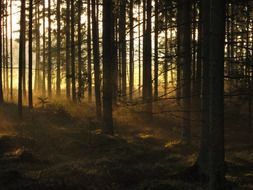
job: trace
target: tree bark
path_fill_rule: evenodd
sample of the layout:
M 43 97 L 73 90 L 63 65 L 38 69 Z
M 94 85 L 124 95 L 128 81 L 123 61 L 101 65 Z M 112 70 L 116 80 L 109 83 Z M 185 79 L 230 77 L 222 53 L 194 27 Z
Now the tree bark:
M 129 89 L 130 99 L 131 101 L 133 97 L 134 81 L 134 31 L 133 24 L 134 26 L 133 9 L 133 4 L 134 4 L 133 0 L 130 0 L 129 17 L 130 32 L 130 36 L 129 59 L 130 62 L 129 63 L 130 78 L 129 83 Z
M 82 41 L 81 24 L 82 4 L 82 0 L 78 0 L 78 97 L 79 101 L 81 100 L 83 92 L 83 88 L 84 84 L 83 84 L 84 82 L 82 78 L 82 70 L 83 66 L 82 61 Z
M 88 101 L 91 102 L 92 98 L 92 75 L 91 71 L 92 73 L 91 62 L 91 26 L 90 5 L 90 0 L 87 0 L 87 52 L 88 68 Z
M 60 59 L 61 55 L 61 31 L 60 20 L 61 22 L 60 14 L 61 12 L 60 11 L 61 5 L 60 0 L 57 0 L 57 5 L 56 9 L 57 15 L 56 14 L 57 20 L 57 56 L 56 60 L 57 64 L 56 62 L 57 67 L 56 82 L 56 95 L 59 97 L 61 93 L 61 68 L 60 63 L 61 57 Z
M 123 98 L 126 98 L 126 91 L 127 85 L 126 87 L 127 81 L 126 74 L 127 70 L 126 55 L 126 0 L 121 0 L 120 3 L 120 10 L 119 27 L 119 53 L 121 66 L 122 76 L 122 85 L 121 83 L 122 89 L 120 90 L 122 90 L 121 94 Z
M 143 52 L 144 50 L 143 57 L 143 97 L 144 101 L 146 104 L 146 110 L 148 118 L 152 119 L 152 76 L 151 72 L 152 68 L 151 64 L 152 56 L 152 52 L 151 47 L 152 49 L 151 42 L 151 20 L 152 4 L 151 0 L 143 0 L 144 4 L 146 4 L 146 6 L 147 10 L 144 9 L 144 14 L 146 14 L 146 16 L 144 18 L 144 27 L 143 46 Z
M 21 2 L 21 6 L 20 23 L 20 30 L 19 47 L 19 64 L 18 87 L 18 110 L 20 118 L 22 118 L 23 114 L 23 95 L 22 90 L 23 90 L 22 86 L 23 74 L 23 65 L 25 65 L 25 8 L 26 10 L 25 0 L 22 0 Z
M 72 101 L 75 102 L 76 102 L 76 74 L 75 56 L 75 9 L 74 0 L 71 0 L 71 71 L 72 87 Z
M 66 96 L 69 101 L 70 99 L 70 0 L 66 0 Z
M 97 118 L 101 118 L 101 102 L 100 83 L 100 70 L 99 51 L 99 42 L 98 27 L 98 23 L 96 13 L 96 1 L 94 0 L 92 0 L 92 27 L 93 45 L 93 60 L 94 64 L 95 80 L 95 89 L 96 107 L 96 112 Z
M 179 24 L 179 58 L 179 64 L 181 68 L 182 78 L 182 104 L 184 112 L 183 111 L 182 118 L 182 140 L 186 142 L 190 142 L 191 138 L 191 121 L 190 123 L 191 115 L 191 9 L 192 11 L 191 4 L 191 0 L 181 0 L 179 1 L 178 14 L 180 15 Z
M 159 0 L 155 0 L 155 24 L 154 41 L 154 98 L 157 99 L 158 99 L 158 70 L 159 66 L 158 59 L 158 40 L 159 34 L 158 35 L 159 30 L 158 32 L 159 27 L 158 24 L 159 20 L 158 15 L 159 17 L 158 13 L 159 9 Z
M 45 12 L 46 10 L 45 1 L 47 0 L 43 0 L 43 64 L 42 68 L 43 66 L 42 71 L 43 69 L 42 78 L 42 95 L 45 96 L 46 96 L 46 28 L 45 24 L 46 20 L 46 16 Z
M 114 45 L 114 26 L 113 21 L 114 23 L 113 14 L 113 4 L 112 0 L 103 0 L 103 113 L 104 127 L 103 129 L 104 133 L 108 134 L 113 135 L 113 123 L 112 110 L 112 106 L 113 74 L 113 69 L 114 65 L 113 61 Z
M 10 97 L 12 102 L 13 100 L 13 39 L 12 34 L 13 30 L 12 26 L 13 28 L 12 24 L 13 26 L 12 21 L 13 23 L 12 19 L 13 21 L 12 14 L 12 6 L 13 0 L 11 0 L 10 3 L 10 81 L 11 79 L 10 84 Z M 1 87 L 0 86 L 0 91 L 1 91 Z M 0 37 L 1 39 L 1 34 Z M 0 24 L 1 26 L 1 22 Z M 0 71 L 1 73 L 1 69 Z M 0 93 L 1 95 L 1 92 Z
M 200 21 L 201 25 L 200 30 L 201 36 L 200 40 L 201 50 L 202 55 L 199 57 L 201 57 L 202 73 L 201 102 L 201 131 L 200 150 L 197 162 L 198 173 L 202 176 L 203 176 L 208 178 L 209 172 L 209 60 L 208 62 L 209 54 L 209 38 L 208 34 L 209 30 L 209 21 L 208 17 L 209 13 L 209 2 L 205 2 L 203 1 L 202 0 L 200 9 L 201 13 Z
M 210 115 L 209 113 L 210 141 L 210 160 L 209 189 L 212 190 L 223 190 L 224 188 L 225 175 L 224 152 L 224 77 L 224 58 L 225 18 L 225 0 L 209 0 L 209 9 L 210 13 L 208 17 L 210 21 L 209 26 L 209 30 L 208 34 L 209 38 L 209 54 L 208 61 L 210 65 L 209 72 L 210 79 L 209 83 L 210 93 L 209 103 L 209 107 Z
M 0 103 L 1 105 L 4 101 L 3 96 L 3 90 L 2 71 L 3 71 L 2 66 L 3 66 L 2 59 L 2 14 L 1 16 L 2 10 L 2 0 L 0 0 Z
M 51 52 L 52 54 L 52 49 L 51 45 L 52 47 L 51 34 L 51 0 L 48 0 L 48 69 L 47 67 L 48 72 L 48 76 L 47 80 L 48 84 L 47 86 L 48 92 L 48 97 L 51 98 L 52 96 L 52 57 Z
M 32 76 L 33 64 L 32 48 L 32 44 L 33 38 L 32 40 L 33 28 L 33 0 L 30 0 L 29 3 L 29 38 L 29 45 L 28 49 L 29 53 L 29 63 L 28 80 L 28 104 L 30 109 L 33 108 L 33 91 L 32 84 L 33 74 Z

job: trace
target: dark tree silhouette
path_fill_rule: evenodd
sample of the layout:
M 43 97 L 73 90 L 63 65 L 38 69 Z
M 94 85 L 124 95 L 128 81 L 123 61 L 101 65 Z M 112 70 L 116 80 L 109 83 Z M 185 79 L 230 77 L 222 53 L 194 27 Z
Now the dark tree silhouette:
M 103 54 L 103 113 L 104 127 L 103 129 L 104 133 L 113 135 L 112 134 L 114 133 L 113 128 L 112 104 L 113 79 L 113 75 L 112 73 L 114 65 L 113 61 L 114 47 L 114 27 L 113 21 L 114 23 L 113 14 L 113 4 L 112 0 L 103 0 Z
M 25 65 L 25 33 L 26 29 L 25 24 L 25 13 L 26 5 L 25 0 L 22 0 L 21 2 L 21 6 L 20 23 L 20 30 L 19 53 L 19 74 L 18 79 L 19 77 L 18 92 L 18 104 L 19 116 L 22 117 L 23 113 L 23 95 L 22 90 L 23 90 L 22 86 L 23 76 L 23 65 Z

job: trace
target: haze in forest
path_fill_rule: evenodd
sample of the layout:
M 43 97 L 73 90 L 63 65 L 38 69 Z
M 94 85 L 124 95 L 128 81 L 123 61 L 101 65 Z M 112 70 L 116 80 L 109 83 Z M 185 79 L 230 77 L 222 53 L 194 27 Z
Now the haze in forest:
M 252 115 L 253 93 L 253 4 L 251 0 L 85 0 L 0 0 L 0 189 L 11 190 L 41 189 L 46 190 L 76 190 L 80 189 L 97 190 L 233 190 L 253 190 L 253 120 Z

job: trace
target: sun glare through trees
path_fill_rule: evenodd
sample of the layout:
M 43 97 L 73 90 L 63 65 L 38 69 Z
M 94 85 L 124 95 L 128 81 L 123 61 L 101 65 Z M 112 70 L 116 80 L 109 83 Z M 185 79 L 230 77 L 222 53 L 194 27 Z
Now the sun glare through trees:
M 96 0 L 0 0 L 0 189 L 21 190 L 21 189 L 66 190 L 86 189 L 91 190 L 161 190 L 165 189 L 182 190 L 216 190 L 253 189 L 253 125 L 252 121 L 253 85 L 253 2 L 249 0 Z

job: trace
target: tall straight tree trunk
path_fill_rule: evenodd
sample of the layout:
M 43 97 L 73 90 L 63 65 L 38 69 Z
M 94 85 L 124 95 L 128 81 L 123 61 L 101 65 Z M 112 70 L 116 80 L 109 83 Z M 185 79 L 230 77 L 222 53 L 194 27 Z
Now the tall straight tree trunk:
M 155 23 L 154 40 L 154 98 L 157 99 L 158 99 L 158 67 L 159 69 L 158 64 L 158 36 L 159 38 L 158 31 L 159 27 L 158 24 L 159 20 L 158 15 L 159 17 L 158 13 L 159 9 L 158 5 L 159 7 L 159 0 L 155 0 Z
M 47 89 L 48 87 L 48 97 L 51 98 L 52 96 L 52 57 L 51 52 L 52 54 L 52 49 L 51 45 L 52 47 L 51 34 L 51 0 L 48 0 L 48 70 L 47 68 L 48 72 L 48 78 L 47 80 L 48 84 Z
M 87 52 L 88 68 L 88 101 L 91 102 L 92 98 L 92 75 L 91 58 L 91 22 L 90 5 L 90 0 L 87 0 Z
M 142 32 L 143 30 L 142 47 L 142 51 L 143 49 L 142 56 L 142 85 L 143 85 L 142 88 L 142 96 L 144 101 L 146 101 L 146 77 L 145 79 L 146 75 L 146 57 L 147 59 L 146 54 L 146 1 L 148 0 L 143 0 L 143 14 L 142 12 L 143 17 Z
M 5 21 L 4 17 L 3 15 L 2 28 L 2 44 L 3 42 L 2 47 L 2 54 L 3 70 L 3 82 L 4 96 L 6 93 L 6 61 L 5 57 L 6 59 L 5 42 L 6 42 L 5 31 L 6 28 L 4 27 Z M 2 5 L 3 6 L 3 11 L 6 8 Z
M 130 39 L 129 56 L 130 54 L 129 58 L 130 62 L 129 63 L 129 69 L 130 73 L 129 88 L 130 99 L 134 98 L 133 97 L 134 81 L 134 30 L 133 26 L 134 28 L 133 7 L 134 3 L 133 0 L 130 0 L 129 16 L 130 32 Z
M 113 79 L 113 69 L 114 65 L 113 61 L 114 47 L 114 29 L 113 8 L 113 4 L 112 0 L 103 0 L 103 113 L 104 127 L 103 129 L 104 133 L 112 135 L 113 133 L 113 117 L 112 111 Z
M 12 19 L 13 19 L 12 16 L 12 3 L 13 1 L 11 0 L 10 3 L 10 81 L 11 79 L 10 84 L 10 98 L 12 102 L 13 100 L 13 40 L 12 33 L 13 31 L 12 26 L 13 28 Z
M 92 0 L 92 27 L 93 45 L 93 60 L 94 64 L 95 80 L 95 90 L 96 108 L 96 112 L 97 118 L 101 118 L 101 102 L 100 83 L 100 70 L 99 51 L 99 46 L 98 23 L 98 19 L 96 15 L 96 1 L 94 0 Z
M 210 65 L 209 72 L 210 79 L 209 83 L 210 91 L 209 106 L 210 116 L 209 120 L 210 134 L 210 159 L 209 190 L 224 190 L 225 173 L 224 152 L 224 76 L 224 54 L 225 32 L 225 0 L 207 0 L 210 4 L 209 9 L 210 13 L 208 19 L 210 20 L 209 27 L 209 54 L 208 61 Z
M 119 27 L 119 49 L 121 66 L 122 76 L 122 94 L 120 94 L 124 97 L 122 98 L 126 98 L 126 94 L 127 74 L 126 75 L 127 71 L 126 54 L 126 0 L 121 0 L 120 3 L 120 10 Z
M 252 117 L 252 83 L 250 75 L 252 74 L 252 66 L 249 58 L 250 42 L 249 35 L 250 37 L 250 14 L 248 10 L 247 15 L 247 24 L 246 33 L 247 31 L 246 38 L 246 50 L 247 72 L 248 92 L 249 90 L 248 97 L 248 125 L 249 129 L 251 129 Z M 247 8 L 249 8 L 249 1 L 247 1 Z
M 40 41 L 41 43 L 40 36 L 40 21 L 41 15 L 40 8 L 40 4 L 37 4 L 36 9 L 36 13 L 37 17 L 36 22 L 36 61 L 37 69 L 36 67 L 37 79 L 38 83 L 37 84 L 37 92 L 41 92 L 42 87 L 41 78 L 41 46 Z
M 82 81 L 82 41 L 81 24 L 81 20 L 82 4 L 82 0 L 78 0 L 78 98 L 80 101 L 83 91 L 82 93 L 82 88 L 84 81 Z
M 75 102 L 76 102 L 76 76 L 75 72 L 76 68 L 75 63 L 75 9 L 74 0 L 71 0 L 71 71 L 72 87 L 72 101 Z
M 6 66 L 5 51 L 5 29 L 4 24 L 5 20 L 3 16 L 2 23 L 2 54 L 3 70 L 3 74 L 2 72 L 3 78 L 3 86 L 4 94 L 5 96 L 6 88 L 6 82 L 5 78 L 6 74 L 5 69 L 6 71 Z M 2 6 L 3 11 L 4 9 L 4 5 L 3 7 L 4 3 Z
M 193 99 L 194 103 L 197 103 L 197 98 L 195 90 L 196 78 L 196 55 L 197 49 L 196 39 L 197 19 L 197 11 L 196 0 L 192 0 L 192 22 L 191 26 L 192 34 L 192 42 L 191 40 L 192 48 L 192 81 L 191 79 L 192 85 L 191 84 L 192 89 L 191 96 L 192 94 L 192 101 Z
M 168 12 L 167 8 L 164 9 L 165 19 L 165 52 L 164 63 L 163 67 L 164 77 L 164 93 L 165 97 L 167 96 L 168 84 Z
M 2 81 L 3 83 L 2 78 L 2 70 L 3 72 L 2 67 L 3 66 L 2 59 L 2 0 L 0 0 L 0 104 L 2 104 L 4 100 L 3 99 L 3 86 Z
M 18 107 L 19 115 L 22 119 L 23 113 L 23 99 L 22 88 L 23 70 L 23 66 L 25 63 L 25 11 L 26 7 L 25 2 L 26 4 L 25 0 L 22 0 L 21 2 L 21 6 L 20 23 L 20 31 L 19 48 L 19 67 L 18 84 Z
M 33 106 L 33 97 L 32 80 L 32 76 L 33 62 L 32 57 L 33 59 L 32 52 L 32 44 L 33 38 L 32 40 L 33 23 L 33 0 L 30 0 L 29 3 L 29 32 L 28 36 L 29 40 L 29 48 L 28 46 L 29 54 L 29 63 L 28 80 L 28 103 L 30 110 Z
M 253 132 L 252 121 L 252 103 L 253 103 L 252 99 L 253 91 L 252 93 L 253 87 L 253 65 L 249 62 L 250 65 L 248 66 L 250 67 L 249 70 L 250 74 L 249 72 L 249 80 L 248 78 L 249 85 L 248 83 L 249 87 L 249 91 L 250 91 L 249 95 L 250 97 L 249 96 L 248 109 L 248 125 L 250 132 L 250 137 L 251 137 L 253 133 L 251 132 Z M 253 51 L 253 42 L 251 43 L 251 47 L 250 49 L 249 47 L 248 52 L 251 48 L 252 53 Z M 251 5 L 248 1 L 248 6 L 252 5 L 252 2 Z M 247 24 L 249 24 L 249 25 L 253 22 Z M 250 22 L 250 20 L 247 21 Z M 249 14 L 248 16 L 250 16 Z
M 66 96 L 69 101 L 70 99 L 70 0 L 66 0 Z
M 26 102 L 27 98 L 27 86 L 26 82 L 27 84 L 26 75 L 27 75 L 26 71 L 27 59 L 26 61 L 27 57 L 25 55 L 24 57 L 24 64 L 22 65 L 23 67 L 22 66 L 23 72 L 22 70 L 23 74 L 22 81 L 22 85 L 23 91 L 22 89 L 23 96 L 23 100 L 26 104 L 27 100 Z M 24 40 L 25 40 L 24 44 L 24 48 L 25 50 L 23 51 L 27 51 L 26 48 L 26 41 L 27 37 L 25 32 L 24 36 L 25 34 Z M 25 53 L 26 55 L 26 52 Z M 6 69 L 6 66 L 5 67 Z
M 47 0 L 43 0 L 43 66 L 42 71 L 43 69 L 42 78 L 42 95 L 45 96 L 46 96 L 46 28 L 45 24 L 46 20 L 45 22 L 46 17 L 45 10 L 46 10 L 45 1 Z
M 39 49 L 40 44 L 39 40 L 40 42 L 39 29 L 39 4 L 35 5 L 35 42 L 36 40 L 35 48 L 36 46 L 35 51 L 35 55 L 36 53 L 35 57 L 36 61 L 35 62 L 35 72 L 34 87 L 34 91 L 37 92 L 39 91 L 39 80 L 40 82 L 39 75 L 39 65 L 40 60 Z
M 173 28 L 174 22 L 173 24 L 173 19 L 172 16 L 169 20 L 170 36 L 169 38 L 171 39 L 169 43 L 170 51 L 170 68 L 171 86 L 174 87 L 174 82 L 175 84 L 174 77 L 174 57 L 173 59 L 174 53 L 173 55 L 174 49 L 173 33 Z
M 203 13 L 200 11 L 199 10 L 198 19 L 199 17 L 198 26 L 198 34 L 197 40 L 198 38 L 197 45 L 197 55 L 196 76 L 195 91 L 195 92 L 199 99 L 200 98 L 201 92 L 202 86 L 201 88 L 201 83 L 202 67 L 201 61 L 202 47 L 201 41 L 202 37 L 202 25 L 201 21 Z M 198 1 L 198 7 L 200 7 L 202 2 L 201 0 L 199 3 Z
M 61 4 L 60 0 L 57 0 L 57 11 L 56 9 L 57 15 L 56 14 L 57 20 L 57 56 L 56 60 L 57 64 L 56 62 L 57 67 L 56 78 L 56 95 L 59 97 L 61 93 L 61 62 L 60 64 L 61 58 L 61 32 L 60 34 L 61 30 L 61 24 L 60 26 L 61 16 L 60 18 L 61 11 L 60 13 Z
M 203 70 L 202 75 L 201 99 L 201 132 L 200 149 L 198 158 L 197 162 L 197 166 L 198 172 L 200 175 L 208 178 L 209 172 L 209 63 L 208 59 L 209 55 L 209 38 L 208 34 L 209 30 L 209 22 L 210 22 L 208 18 L 209 12 L 209 2 L 207 2 L 201 1 L 201 4 L 200 9 L 201 13 L 200 22 L 201 24 L 199 28 L 200 29 L 201 37 L 199 40 L 199 45 L 201 45 L 201 51 L 199 51 L 203 54 L 200 56 Z
M 151 74 L 152 68 L 151 62 L 152 58 L 152 52 L 151 47 L 152 49 L 151 40 L 151 22 L 152 4 L 151 0 L 143 0 L 144 4 L 146 4 L 146 6 L 147 10 L 144 9 L 144 11 L 146 15 L 144 18 L 144 23 L 146 23 L 144 26 L 145 30 L 144 31 L 144 38 L 143 42 L 144 46 L 143 45 L 143 50 L 145 50 L 143 54 L 144 58 L 143 56 L 144 63 L 143 61 L 143 98 L 146 103 L 146 111 L 149 118 L 152 118 L 152 72 Z
M 182 104 L 181 103 L 181 94 L 182 89 L 181 72 L 181 66 L 182 68 L 181 61 L 181 54 L 180 49 L 182 29 L 181 25 L 182 15 L 181 11 L 178 10 L 181 9 L 182 9 L 180 3 L 181 5 L 180 1 L 177 1 L 177 5 L 178 9 L 177 14 L 177 46 L 177 67 L 176 65 L 177 74 L 176 85 L 177 83 L 176 90 L 176 100 L 178 105 Z
M 141 1 L 138 5 L 138 81 L 139 79 L 138 83 L 139 95 L 141 95 L 141 80 L 142 82 L 141 75 L 141 9 L 140 11 L 141 7 L 140 9 L 141 5 Z
M 182 71 L 182 104 L 184 112 L 183 111 L 182 128 L 182 140 L 188 142 L 190 142 L 191 136 L 191 121 L 190 123 L 191 115 L 191 9 L 192 11 L 191 4 L 191 0 L 180 0 L 179 3 L 178 14 L 180 15 L 179 26 L 179 43 L 179 63 Z
M 6 42 L 5 46 L 6 44 L 5 51 L 6 67 L 6 91 L 7 99 L 9 99 L 9 51 L 8 40 L 9 42 L 8 33 L 9 31 L 8 30 L 9 26 L 8 28 L 8 18 L 6 15 L 5 19 L 5 32 L 6 30 L 5 35 Z M 7 16 L 8 14 L 8 0 L 6 0 L 5 4 L 6 14 Z
M 117 23 L 118 19 L 116 15 L 114 13 L 114 45 L 113 49 L 114 47 L 113 61 L 114 65 L 113 72 L 113 77 L 114 81 L 113 88 L 113 104 L 116 105 L 117 103 L 118 96 L 118 92 L 119 84 L 118 86 L 119 78 L 119 70 L 118 66 L 119 68 L 118 53 L 118 30 Z

